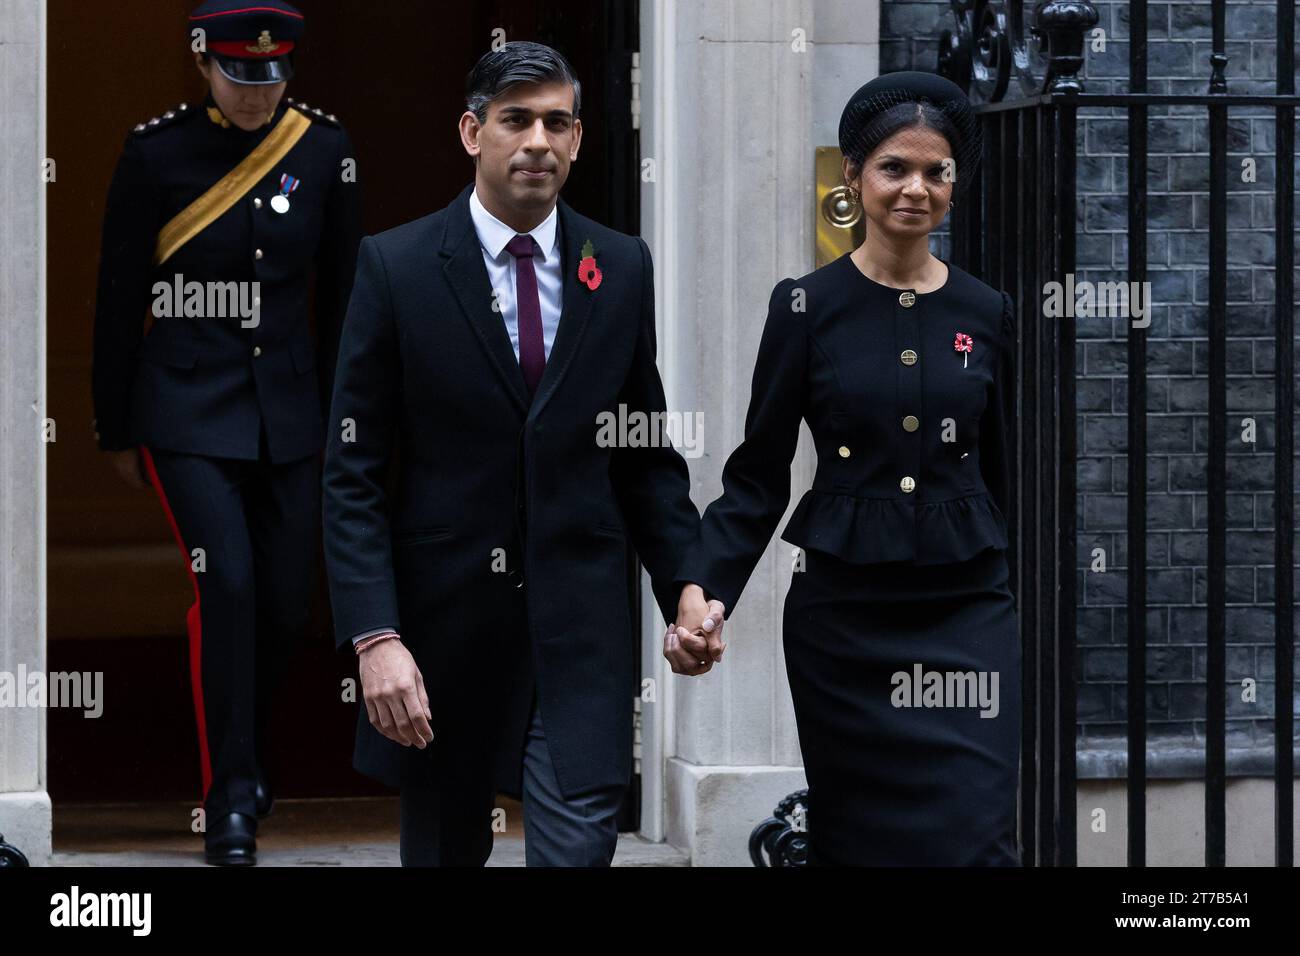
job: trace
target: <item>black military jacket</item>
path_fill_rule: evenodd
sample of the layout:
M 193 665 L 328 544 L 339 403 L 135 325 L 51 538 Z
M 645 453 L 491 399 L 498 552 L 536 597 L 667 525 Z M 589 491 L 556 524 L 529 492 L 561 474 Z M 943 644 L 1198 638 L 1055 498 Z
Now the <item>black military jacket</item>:
M 239 459 L 256 459 L 263 425 L 271 459 L 282 463 L 317 452 L 323 447 L 323 399 L 327 399 L 338 333 L 351 288 L 360 236 L 360 201 L 352 144 L 334 117 L 290 100 L 282 101 L 270 123 L 252 132 L 226 124 L 210 98 L 204 105 L 178 107 L 130 132 L 110 186 L 104 223 L 94 335 L 93 386 L 98 443 L 105 450 L 143 444 L 173 451 Z M 272 130 L 289 108 L 311 117 L 313 124 L 278 164 L 239 201 L 156 269 L 152 263 L 159 230 L 240 163 Z M 157 283 L 178 283 L 242 283 L 246 304 L 252 304 L 252 283 L 258 283 L 258 316 L 185 315 L 156 318 L 145 336 L 146 315 L 159 311 Z M 309 320 L 313 269 L 315 308 L 322 355 L 318 360 Z M 284 175 L 298 181 L 285 212 L 278 196 Z

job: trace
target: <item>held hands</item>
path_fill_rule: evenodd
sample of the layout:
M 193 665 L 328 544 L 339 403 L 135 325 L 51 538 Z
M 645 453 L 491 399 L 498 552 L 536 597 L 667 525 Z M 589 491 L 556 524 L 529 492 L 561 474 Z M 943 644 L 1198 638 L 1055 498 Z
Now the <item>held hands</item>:
M 692 676 L 699 676 L 709 671 L 715 662 L 720 662 L 726 646 L 721 639 L 725 610 L 723 603 L 716 600 L 708 601 L 702 588 L 696 584 L 687 584 L 680 595 L 677 621 L 665 633 L 664 654 L 674 673 Z
M 409 650 L 398 639 L 380 641 L 362 651 L 359 658 L 359 668 L 364 699 L 370 723 L 385 736 L 405 746 L 415 745 L 419 749 L 424 749 L 434 736 L 429 723 L 432 716 L 422 677 Z

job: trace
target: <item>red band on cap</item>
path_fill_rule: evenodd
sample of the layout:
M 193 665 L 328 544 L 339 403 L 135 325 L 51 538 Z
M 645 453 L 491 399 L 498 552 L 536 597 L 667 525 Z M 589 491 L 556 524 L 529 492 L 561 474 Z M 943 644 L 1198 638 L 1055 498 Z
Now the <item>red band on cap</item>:
M 257 49 L 257 38 L 252 38 L 247 40 L 231 41 L 213 41 L 208 44 L 209 52 L 233 58 L 258 60 L 278 58 L 292 51 L 295 45 L 293 41 L 283 40 L 275 40 L 275 48 L 266 52 L 262 52 Z
M 278 7 L 254 6 L 234 10 L 224 11 L 197 16 L 189 16 L 190 21 L 205 20 L 220 17 L 257 12 L 267 12 L 298 19 L 305 19 L 303 14 L 289 11 Z

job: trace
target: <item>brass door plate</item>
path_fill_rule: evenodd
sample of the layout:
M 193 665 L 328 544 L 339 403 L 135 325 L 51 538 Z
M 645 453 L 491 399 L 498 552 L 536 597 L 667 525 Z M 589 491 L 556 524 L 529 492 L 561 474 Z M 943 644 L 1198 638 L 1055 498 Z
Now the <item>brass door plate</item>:
M 816 194 L 815 255 L 818 268 L 831 262 L 860 245 L 865 240 L 865 223 L 860 206 L 850 202 L 848 190 L 844 184 L 841 150 L 837 147 L 817 147 L 815 156 Z

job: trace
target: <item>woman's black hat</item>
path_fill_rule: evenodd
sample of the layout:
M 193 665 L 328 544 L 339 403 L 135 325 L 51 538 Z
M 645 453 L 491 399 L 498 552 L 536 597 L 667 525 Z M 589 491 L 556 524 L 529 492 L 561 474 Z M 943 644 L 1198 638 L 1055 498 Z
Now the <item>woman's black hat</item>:
M 899 71 L 881 75 L 859 88 L 850 99 L 843 110 L 838 131 L 841 152 L 857 166 L 861 165 L 871 150 L 883 139 L 880 115 L 895 105 L 908 102 L 929 103 L 949 118 L 955 128 L 959 142 L 951 142 L 956 168 L 956 189 L 961 192 L 972 183 L 982 150 L 980 123 L 966 94 L 953 82 L 938 74 L 919 71 Z

